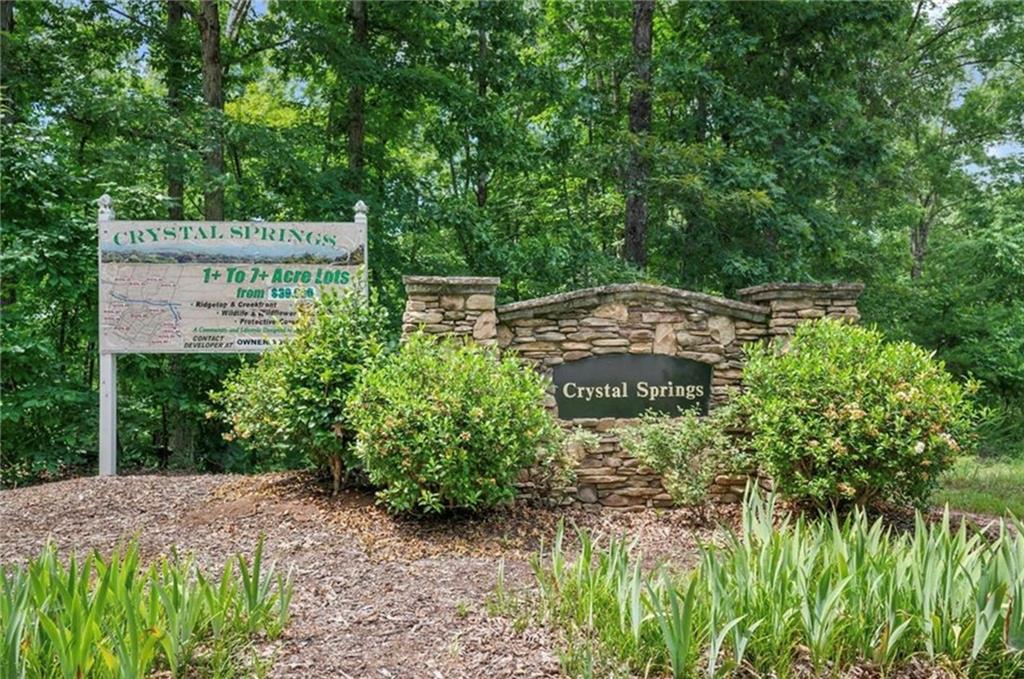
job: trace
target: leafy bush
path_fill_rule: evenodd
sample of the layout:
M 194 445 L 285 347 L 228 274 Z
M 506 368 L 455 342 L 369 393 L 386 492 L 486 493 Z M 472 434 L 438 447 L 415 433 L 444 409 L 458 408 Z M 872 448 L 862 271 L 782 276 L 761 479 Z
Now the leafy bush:
M 820 506 L 850 502 L 864 504 L 879 500 L 922 506 L 956 456 L 972 446 L 976 411 L 970 398 L 976 387 L 974 383 L 958 384 L 927 351 L 909 342 L 885 343 L 880 332 L 829 320 L 799 325 L 787 348 L 756 346 L 751 348 L 743 378 L 748 390 L 737 400 L 749 419 L 753 435 L 752 444 L 761 465 L 773 478 L 777 488 L 787 496 Z
M 313 305 L 300 308 L 293 338 L 262 354 L 257 362 L 242 367 L 225 381 L 222 390 L 211 394 L 213 402 L 220 406 L 219 416 L 232 427 L 226 438 L 241 441 L 269 467 L 293 467 L 304 464 L 329 465 L 336 494 L 343 476 L 354 468 L 353 446 L 354 434 L 347 417 L 345 400 L 357 377 L 365 367 L 382 356 L 385 346 L 386 315 L 382 307 L 355 288 L 341 295 L 327 294 Z
M 514 483 L 520 471 L 544 457 L 553 458 L 562 432 L 543 406 L 545 382 L 535 371 L 525 368 L 513 357 L 500 357 L 495 350 L 450 338 L 438 339 L 419 333 L 410 337 L 394 355 L 361 376 L 348 402 L 350 417 L 357 434 L 357 454 L 371 482 L 382 488 L 377 495 L 390 510 L 438 512 L 450 508 L 485 508 L 515 497 Z
M 581 548 L 575 561 L 567 558 L 561 526 L 550 551 L 532 560 L 540 599 L 517 602 L 500 584 L 492 603 L 506 612 L 524 611 L 562 629 L 567 640 L 562 669 L 574 676 L 660 675 L 665 670 L 675 677 L 708 676 L 788 676 L 809 674 L 806 663 L 813 665 L 813 676 L 840 676 L 859 664 L 886 675 L 912 657 L 951 669 L 956 676 L 1011 677 L 1024 670 L 1024 531 L 1020 522 L 1009 528 L 1003 522 L 993 542 L 950 525 L 948 513 L 941 523 L 927 524 L 919 513 L 913 531 L 894 533 L 857 509 L 843 520 L 832 514 L 827 520 L 811 522 L 785 515 L 778 524 L 774 498 L 761 499 L 753 486 L 745 501 L 741 532 L 721 547 L 702 547 L 698 567 L 682 573 L 665 566 L 644 573 L 642 558 L 620 537 L 601 550 L 587 533 L 579 533 Z
M 652 412 L 645 413 L 638 422 L 622 429 L 620 434 L 623 447 L 631 454 L 662 476 L 664 486 L 675 502 L 690 505 L 703 505 L 708 500 L 708 489 L 716 474 L 728 471 L 748 471 L 742 451 L 735 438 L 728 432 L 736 418 L 735 407 L 723 406 L 711 411 L 706 417 L 701 417 L 693 410 L 686 410 L 678 417 Z
M 263 634 L 276 639 L 288 621 L 292 582 L 263 562 L 261 540 L 251 562 L 240 555 L 227 563 L 219 577 L 210 578 L 188 557 L 171 556 L 143 569 L 135 543 L 105 559 L 96 552 L 79 561 L 73 555 L 65 568 L 52 544 L 24 567 L 0 568 L 0 677 L 144 677 L 156 672 L 179 676 L 228 675 L 247 661 L 241 656 L 252 637 Z
M 1013 190 L 990 196 L 991 200 L 972 202 L 961 218 L 970 228 L 952 223 L 939 223 L 929 236 L 927 261 L 920 278 L 908 278 L 900 265 L 874 278 L 865 290 L 861 306 L 865 317 L 873 320 L 891 337 L 910 340 L 922 346 L 935 349 L 937 356 L 955 376 L 971 376 L 981 383 L 977 398 L 992 414 L 980 427 L 978 455 L 1024 458 L 1024 199 L 1024 185 L 1017 184 Z M 905 238 L 895 243 L 901 254 L 906 250 Z

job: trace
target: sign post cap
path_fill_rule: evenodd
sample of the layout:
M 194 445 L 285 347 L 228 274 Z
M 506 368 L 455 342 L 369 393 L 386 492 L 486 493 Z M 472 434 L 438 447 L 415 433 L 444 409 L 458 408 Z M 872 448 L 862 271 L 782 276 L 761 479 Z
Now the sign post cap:
M 98 219 L 102 221 L 113 220 L 115 216 L 112 197 L 109 194 L 105 193 L 97 200 L 98 208 Z

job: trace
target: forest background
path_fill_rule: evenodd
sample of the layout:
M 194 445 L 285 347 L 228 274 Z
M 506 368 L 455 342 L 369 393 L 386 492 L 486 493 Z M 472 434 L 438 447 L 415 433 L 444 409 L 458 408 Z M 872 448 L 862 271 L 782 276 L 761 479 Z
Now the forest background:
M 507 1 L 410 2 L 81 0 L 74 2 L 0 1 L 2 304 L 0 483 L 10 485 L 95 469 L 97 442 L 97 333 L 96 198 L 109 192 L 122 219 L 348 220 L 357 199 L 369 204 L 371 283 L 399 321 L 403 273 L 500 275 L 502 302 L 615 281 L 647 281 L 729 296 L 743 286 L 771 281 L 864 281 L 864 321 L 934 350 L 957 375 L 980 378 L 991 415 L 984 428 L 983 454 L 1024 456 L 1024 8 L 1022 2 L 750 3 Z M 242 357 L 133 355 L 120 359 L 120 466 L 246 471 L 261 467 L 207 419 L 208 393 Z

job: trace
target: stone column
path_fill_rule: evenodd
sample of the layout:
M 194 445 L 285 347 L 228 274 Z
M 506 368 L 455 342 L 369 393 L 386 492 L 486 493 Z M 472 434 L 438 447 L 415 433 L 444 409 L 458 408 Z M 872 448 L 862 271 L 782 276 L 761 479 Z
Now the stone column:
M 404 276 L 403 281 L 406 291 L 407 299 L 402 328 L 403 337 L 421 328 L 429 334 L 445 334 L 469 337 L 482 344 L 489 345 L 497 344 L 497 319 L 495 309 L 495 292 L 501 278 L 486 277 Z
M 825 317 L 842 319 L 854 324 L 860 317 L 857 307 L 857 300 L 864 287 L 862 283 L 838 283 L 828 284 L 806 283 L 769 283 L 739 290 L 737 296 L 743 301 L 767 307 L 770 311 L 768 323 L 768 338 L 791 335 L 798 324 L 806 320 Z

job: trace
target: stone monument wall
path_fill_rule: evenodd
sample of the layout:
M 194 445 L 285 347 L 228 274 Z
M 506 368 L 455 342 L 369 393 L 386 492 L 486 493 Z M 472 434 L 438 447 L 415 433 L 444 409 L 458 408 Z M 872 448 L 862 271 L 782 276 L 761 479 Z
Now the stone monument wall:
M 660 286 L 641 284 L 612 285 L 569 292 L 497 306 L 494 301 L 499 279 L 410 276 L 404 278 L 408 299 L 403 322 L 403 334 L 421 328 L 430 333 L 470 336 L 476 341 L 513 351 L 548 376 L 556 366 L 593 357 L 613 354 L 674 356 L 711 366 L 709 408 L 722 404 L 741 386 L 745 344 L 787 335 L 802 321 L 828 316 L 857 321 L 856 301 L 863 287 L 859 284 L 807 284 L 773 283 L 740 290 L 739 301 Z M 658 475 L 621 449 L 616 429 L 634 420 L 606 417 L 563 420 L 566 426 L 581 426 L 592 430 L 601 438 L 598 449 L 581 460 L 572 494 L 579 502 L 624 508 L 663 507 L 673 504 Z M 709 491 L 717 502 L 739 501 L 747 478 L 721 475 Z M 553 384 L 546 405 L 558 416 Z

